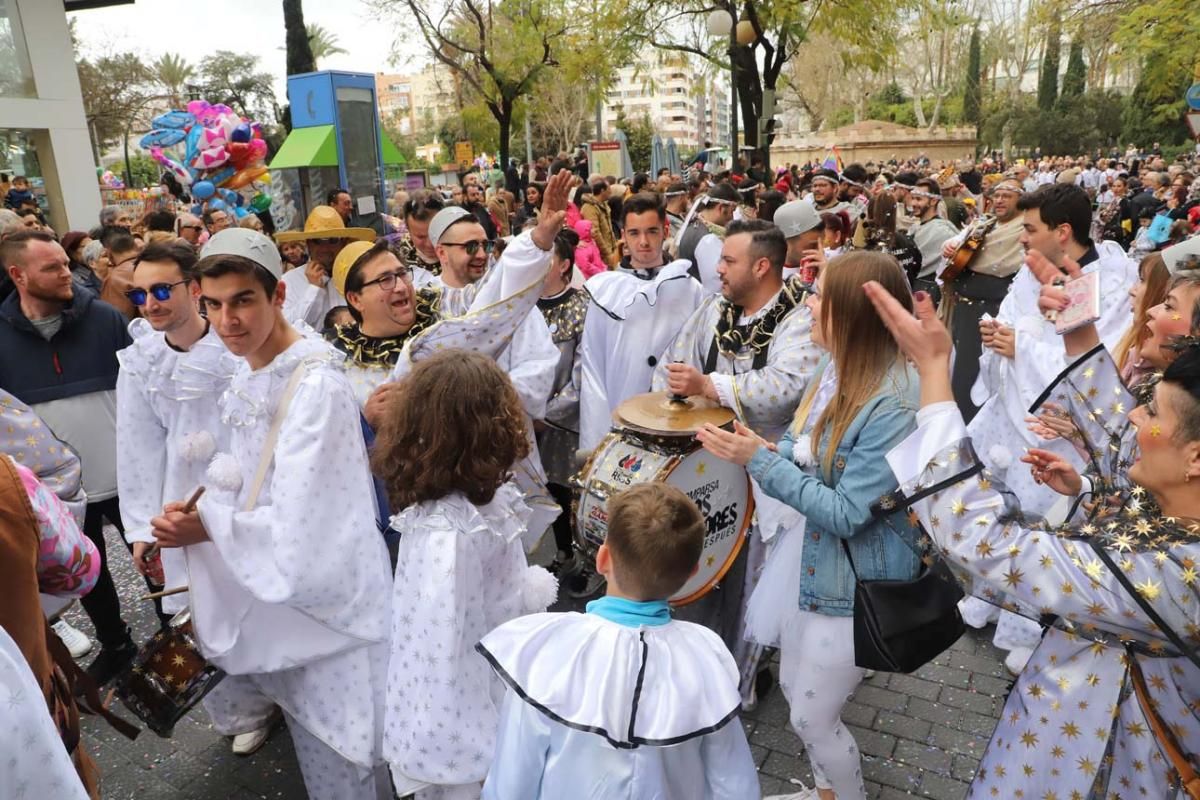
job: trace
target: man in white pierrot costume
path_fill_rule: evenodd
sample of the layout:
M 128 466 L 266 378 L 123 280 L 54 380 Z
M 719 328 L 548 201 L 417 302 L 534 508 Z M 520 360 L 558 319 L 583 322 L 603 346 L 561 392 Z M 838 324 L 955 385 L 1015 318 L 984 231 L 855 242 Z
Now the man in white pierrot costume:
M 218 403 L 239 363 L 198 309 L 200 290 L 195 268 L 197 257 L 192 247 L 179 243 L 154 243 L 146 248 L 135 263 L 129 297 L 143 314 L 128 325 L 133 344 L 117 354 L 121 365 L 117 383 L 117 463 L 126 538 L 132 544 L 135 567 L 145 575 L 152 568 L 145 558 L 155 541 L 150 522 L 168 502 L 189 496 L 204 483 L 204 473 L 213 454 L 228 447 L 230 431 L 221 421 Z M 222 719 L 222 684 L 218 684 L 202 702 L 218 729 L 233 736 L 233 753 L 246 756 L 259 748 L 266 740 L 276 712 L 274 704 L 265 698 L 253 705 L 246 696 L 234 718 Z M 185 549 L 169 548 L 161 552 L 162 581 L 171 589 L 189 585 Z M 189 607 L 187 593 L 163 597 L 164 612 L 176 614 Z M 200 542 L 189 549 L 197 552 L 213 545 Z
M 222 422 L 231 428 L 229 450 L 215 455 L 205 477 L 208 490 L 193 513 L 183 513 L 183 502 L 170 503 L 152 522 L 155 537 L 163 547 L 187 547 L 192 616 L 202 654 L 226 671 L 224 698 L 229 716 L 239 711 L 238 688 L 255 704 L 263 695 L 279 705 L 288 724 L 309 796 L 317 800 L 391 797 L 390 781 L 381 760 L 382 712 L 390 616 L 389 565 L 386 549 L 375 523 L 375 502 L 355 398 L 340 368 L 341 355 L 320 339 L 303 335 L 283 318 L 286 293 L 278 251 L 266 237 L 247 229 L 229 229 L 212 237 L 200 254 L 201 299 L 211 323 L 228 349 L 242 360 L 219 404 Z
M 821 355 L 810 336 L 812 318 L 799 279 L 782 280 L 788 245 L 783 231 L 769 222 L 754 220 L 729 224 L 717 269 L 722 294 L 707 297 L 687 321 L 669 349 L 663 355 L 654 374 L 653 388 L 685 396 L 702 396 L 734 410 L 739 422 L 777 442 L 789 425 Z M 755 680 L 760 649 L 744 639 L 744 613 L 765 559 L 767 545 L 780 524 L 788 525 L 796 513 L 754 488 L 758 521 L 733 568 L 722 580 L 721 590 L 679 610 L 681 618 L 712 626 L 721 635 L 737 661 L 741 676 L 741 691 L 748 708 L 756 702 Z M 818 220 L 814 207 L 801 201 L 794 206 Z

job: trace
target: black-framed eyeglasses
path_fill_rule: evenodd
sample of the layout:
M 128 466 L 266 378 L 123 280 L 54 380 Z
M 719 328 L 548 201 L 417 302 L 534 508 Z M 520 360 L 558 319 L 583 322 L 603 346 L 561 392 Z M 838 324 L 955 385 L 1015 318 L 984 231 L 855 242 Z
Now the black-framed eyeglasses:
M 340 243 L 343 240 L 340 238 L 312 238 L 311 243 L 319 245 L 332 245 Z
M 394 290 L 399 280 L 407 280 L 411 279 L 411 272 L 406 266 L 399 269 L 385 273 L 374 279 L 363 284 L 363 289 L 376 284 L 385 294 L 390 293 Z
M 125 296 L 136 306 L 144 306 L 151 294 L 158 302 L 164 302 L 170 299 L 174 286 L 190 283 L 189 278 L 173 283 L 161 283 L 152 285 L 149 290 L 137 288 L 126 291 Z
M 203 226 L 201 225 L 181 225 L 179 229 L 184 230 L 190 229 L 193 230 L 202 230 Z
M 472 240 L 459 243 L 455 242 L 440 242 L 444 246 L 462 247 L 470 257 L 477 254 L 481 248 L 487 253 L 491 253 L 495 246 L 495 242 L 488 240 Z

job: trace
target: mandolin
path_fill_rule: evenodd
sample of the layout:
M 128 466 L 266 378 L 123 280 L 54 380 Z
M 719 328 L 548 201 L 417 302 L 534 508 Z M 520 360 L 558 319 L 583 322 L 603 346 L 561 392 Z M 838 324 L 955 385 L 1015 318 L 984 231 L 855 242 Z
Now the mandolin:
M 983 245 L 987 235 L 997 225 L 997 218 L 992 215 L 983 215 L 968 226 L 961 243 L 950 258 L 946 260 L 946 264 L 938 277 L 943 284 L 948 284 L 959 276 L 969 265 Z

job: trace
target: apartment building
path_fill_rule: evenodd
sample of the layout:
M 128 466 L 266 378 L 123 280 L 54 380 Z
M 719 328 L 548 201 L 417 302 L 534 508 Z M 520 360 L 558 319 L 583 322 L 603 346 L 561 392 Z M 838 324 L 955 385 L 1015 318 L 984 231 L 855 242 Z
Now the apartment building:
M 427 128 L 432 130 L 445 118 L 457 114 L 454 78 L 448 70 L 431 64 L 418 72 L 407 74 L 394 74 L 376 73 L 375 80 L 381 121 L 391 125 L 403 135 L 414 135 Z
M 710 76 L 685 54 L 652 52 L 637 64 L 621 69 L 614 84 L 608 93 L 602 116 L 602 123 L 606 137 L 613 135 L 616 121 L 621 110 L 630 119 L 648 116 L 657 134 L 663 138 L 673 137 L 682 151 L 700 147 L 704 141 L 721 142 L 728 139 L 729 123 L 729 99 L 728 82 Z

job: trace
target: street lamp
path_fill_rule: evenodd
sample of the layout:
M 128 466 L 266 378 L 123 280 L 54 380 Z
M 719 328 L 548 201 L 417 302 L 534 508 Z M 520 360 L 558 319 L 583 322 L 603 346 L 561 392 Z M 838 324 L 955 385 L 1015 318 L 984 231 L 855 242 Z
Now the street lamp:
M 709 14 L 707 25 L 709 33 L 716 37 L 729 36 L 729 48 L 731 88 L 730 147 L 731 157 L 730 170 L 735 166 L 738 153 L 738 105 L 736 47 L 739 41 L 742 27 L 749 22 L 737 23 L 732 2 L 728 8 L 718 8 Z

